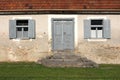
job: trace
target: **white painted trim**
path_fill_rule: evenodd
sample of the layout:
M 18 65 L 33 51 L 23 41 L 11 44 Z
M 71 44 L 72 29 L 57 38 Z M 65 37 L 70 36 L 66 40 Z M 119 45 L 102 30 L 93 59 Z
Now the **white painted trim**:
M 75 44 L 74 42 L 75 45 L 73 46 L 77 47 L 78 41 L 78 33 L 77 35 L 78 31 L 78 18 L 77 20 L 78 16 L 76 15 L 48 15 L 48 38 L 50 42 L 52 39 L 52 18 L 64 18 L 62 19 L 66 18 L 70 19 L 69 18 L 71 19 L 72 17 L 74 20 L 74 40 Z
M 87 40 L 92 42 L 93 40 L 93 42 L 98 41 L 98 42 L 103 41 L 107 41 L 107 39 L 89 39 Z
M 105 16 L 91 16 L 86 18 L 89 20 L 92 19 L 107 19 L 107 17 Z
M 13 17 L 12 20 L 18 20 L 16 19 L 20 20 L 31 19 L 33 18 L 31 17 Z
M 11 39 L 14 41 L 18 42 L 22 39 Z
M 29 20 L 33 18 L 31 17 L 12 17 L 11 21 L 12 20 L 27 20 L 25 19 Z M 21 42 L 19 41 L 23 39 L 12 39 L 14 41 L 19 42 Z M 29 41 L 32 41 L 32 39 L 29 39 Z
M 15 42 L 19 42 L 23 39 L 13 39 L 11 40 Z M 33 41 L 33 39 L 29 39 L 26 41 Z
M 104 20 L 109 19 L 105 16 L 91 16 L 86 18 L 89 20 L 94 19 L 100 19 Z M 88 39 L 88 41 L 107 41 L 107 39 Z

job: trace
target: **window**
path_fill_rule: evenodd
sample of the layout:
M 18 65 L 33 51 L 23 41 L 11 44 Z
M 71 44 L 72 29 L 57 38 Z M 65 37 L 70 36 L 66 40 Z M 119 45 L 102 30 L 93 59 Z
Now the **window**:
M 29 38 L 28 35 L 28 20 L 16 20 L 16 38 L 21 39 L 28 39 Z
M 17 32 L 16 36 L 17 38 L 24 39 L 26 38 L 27 40 L 28 36 L 28 27 L 17 27 L 16 30 L 16 34 Z
M 110 20 L 106 19 L 107 20 L 103 19 L 86 19 L 88 20 L 84 20 L 84 38 L 87 39 L 109 39 L 110 37 Z
M 94 38 L 103 38 L 103 20 L 91 20 L 91 24 L 90 28 L 91 26 L 91 32 L 90 30 L 91 36 L 89 37 Z
M 91 38 L 103 38 L 103 27 L 91 27 Z
M 9 31 L 10 39 L 31 39 L 35 38 L 35 24 L 34 20 L 10 20 L 10 21 L 9 25 L 10 23 Z
M 103 25 L 103 20 L 91 20 L 91 25 Z

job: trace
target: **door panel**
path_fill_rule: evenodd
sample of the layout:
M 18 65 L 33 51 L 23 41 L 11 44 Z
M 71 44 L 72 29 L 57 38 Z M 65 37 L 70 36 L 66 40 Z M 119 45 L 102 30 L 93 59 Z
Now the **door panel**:
M 53 34 L 53 40 L 54 38 L 53 42 L 54 40 L 53 46 L 54 50 L 63 50 L 63 43 L 62 38 L 63 40 L 62 36 L 63 38 L 62 33 L 62 22 L 58 21 L 54 21 L 53 26 L 54 26 L 53 29 L 54 29 Z
M 69 21 L 65 20 L 60 20 L 54 21 L 53 19 L 53 27 L 52 31 L 53 29 L 52 35 L 53 33 L 53 50 L 70 50 L 74 49 L 74 27 L 73 20 L 67 20 Z
M 73 30 L 73 21 L 64 21 L 63 24 L 63 39 L 64 45 L 63 43 L 64 49 L 65 49 L 69 50 L 67 49 L 73 49 L 74 44 L 74 40 L 72 39 L 74 39 Z

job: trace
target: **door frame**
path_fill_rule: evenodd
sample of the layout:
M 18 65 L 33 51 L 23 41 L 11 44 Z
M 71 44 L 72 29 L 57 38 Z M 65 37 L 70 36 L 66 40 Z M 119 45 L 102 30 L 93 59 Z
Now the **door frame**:
M 54 29 L 53 25 L 54 27 L 54 22 L 55 20 L 58 21 L 56 20 L 61 21 L 73 21 L 73 32 L 72 30 L 73 33 L 73 49 L 71 49 L 72 52 L 75 48 L 75 36 L 74 35 L 75 35 L 74 31 L 75 27 L 74 22 L 75 22 L 74 18 L 52 18 L 51 21 L 52 26 L 51 24 L 51 26 L 52 30 L 51 28 L 52 36 L 52 46 L 51 44 L 52 48 L 52 51 L 59 51 L 59 50 L 54 50 L 54 34 L 53 33 Z M 60 51 L 64 51 L 65 50 L 61 50 Z
M 78 31 L 78 26 L 79 18 L 78 20 L 79 16 L 80 15 L 67 14 L 68 15 L 64 14 L 49 14 L 48 16 L 47 14 L 48 22 L 48 52 L 51 52 L 49 53 L 53 52 L 52 49 L 52 22 L 51 22 L 53 18 L 58 18 L 62 19 L 60 18 L 65 19 L 65 18 L 68 19 L 72 19 L 70 18 L 74 19 L 74 45 L 75 51 L 78 47 L 78 35 L 79 29 Z

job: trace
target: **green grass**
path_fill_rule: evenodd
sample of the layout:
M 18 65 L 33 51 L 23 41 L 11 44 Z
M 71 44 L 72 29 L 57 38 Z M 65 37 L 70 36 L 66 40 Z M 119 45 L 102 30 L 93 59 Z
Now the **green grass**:
M 41 65 L 34 63 L 24 63 L 20 62 L 22 63 L 0 63 L 0 80 L 119 80 L 120 78 L 120 65 L 114 65 L 108 64 L 110 65 L 101 64 L 99 68 L 51 68 L 45 67 Z

